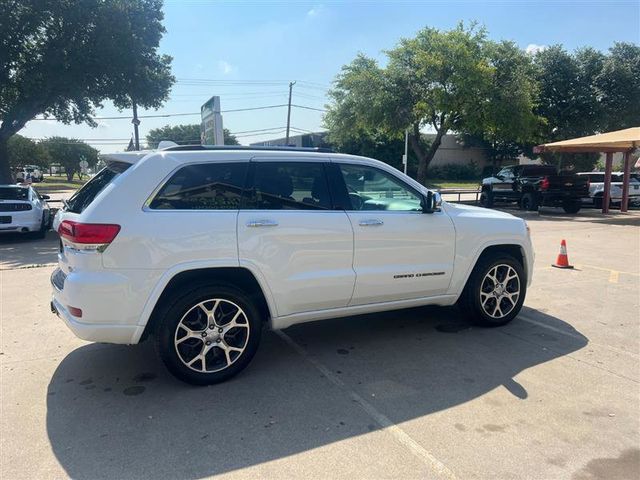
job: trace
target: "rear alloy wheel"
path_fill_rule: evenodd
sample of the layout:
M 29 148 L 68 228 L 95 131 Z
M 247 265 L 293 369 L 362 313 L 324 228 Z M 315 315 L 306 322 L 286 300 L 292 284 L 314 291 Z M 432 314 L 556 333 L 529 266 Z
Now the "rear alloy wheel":
M 157 336 L 157 345 L 160 356 L 171 373 L 185 382 L 202 385 L 217 383 L 232 377 L 246 367 L 257 350 L 259 344 L 262 321 L 255 307 L 242 292 L 231 287 L 215 286 L 197 288 L 180 299 L 168 310 L 161 323 Z
M 479 260 L 470 277 L 464 291 L 459 300 L 459 305 L 473 323 L 482 326 L 501 326 L 511 321 L 519 312 L 523 304 L 526 292 L 526 281 L 523 268 L 519 261 L 507 254 L 493 254 Z

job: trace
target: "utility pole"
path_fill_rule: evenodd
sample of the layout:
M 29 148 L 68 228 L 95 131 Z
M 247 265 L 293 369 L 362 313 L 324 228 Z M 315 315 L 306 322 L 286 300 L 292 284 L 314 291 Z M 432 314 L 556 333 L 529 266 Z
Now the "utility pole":
M 287 145 L 289 144 L 290 122 L 291 107 L 292 95 L 292 87 L 295 85 L 296 81 L 294 81 L 289 83 L 289 90 L 288 111 L 287 118 L 286 133 L 286 137 L 285 144 Z
M 404 172 L 405 176 L 407 174 L 408 166 L 408 141 L 409 131 L 408 127 L 405 131 L 405 147 L 404 154 L 402 159 L 404 168 Z
M 132 98 L 133 118 L 132 123 L 134 126 L 134 146 L 136 151 L 140 151 L 139 136 L 139 132 L 138 127 L 140 123 L 140 120 L 138 119 L 137 112 L 137 106 L 136 102 Z

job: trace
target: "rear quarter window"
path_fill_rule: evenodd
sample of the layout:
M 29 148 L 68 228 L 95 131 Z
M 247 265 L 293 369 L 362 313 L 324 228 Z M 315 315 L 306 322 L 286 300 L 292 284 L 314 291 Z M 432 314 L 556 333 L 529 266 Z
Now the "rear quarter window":
M 67 202 L 67 211 L 75 213 L 81 213 L 94 201 L 97 196 L 105 187 L 111 183 L 121 174 L 128 169 L 131 165 L 124 162 L 112 162 L 105 168 L 99 172 L 73 195 Z

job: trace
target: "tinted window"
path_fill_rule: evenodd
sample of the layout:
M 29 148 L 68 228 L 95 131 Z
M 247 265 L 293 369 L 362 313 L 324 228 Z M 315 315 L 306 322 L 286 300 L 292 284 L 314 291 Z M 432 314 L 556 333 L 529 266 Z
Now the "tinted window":
M 311 209 L 326 210 L 331 209 L 331 198 L 329 192 L 323 164 L 319 163 L 285 162 L 272 163 L 262 162 L 255 162 L 249 200 L 247 207 L 257 209 L 285 209 L 306 210 Z
M 556 175 L 556 168 L 553 166 L 548 166 L 530 165 L 532 166 L 527 166 L 523 168 L 522 175 L 527 176 Z
M 505 168 L 501 170 L 500 170 L 497 175 L 498 177 L 502 177 L 509 178 L 513 176 L 513 170 L 510 168 Z
M 239 209 L 241 201 L 248 165 L 247 163 L 206 163 L 208 164 L 189 165 L 179 169 L 161 189 L 151 203 L 149 208 L 158 209 L 211 210 L 218 210 Z
M 103 189 L 123 172 L 130 167 L 130 164 L 122 162 L 113 162 L 106 168 L 99 172 L 73 195 L 67 202 L 67 210 L 76 213 L 80 213 L 93 202 L 96 197 Z
M 340 164 L 339 167 L 345 181 L 351 203 L 351 210 L 375 210 L 398 211 L 421 211 L 421 195 L 392 175 L 374 167 L 355 165 Z
M 0 200 L 28 200 L 28 188 L 3 187 L 0 187 Z

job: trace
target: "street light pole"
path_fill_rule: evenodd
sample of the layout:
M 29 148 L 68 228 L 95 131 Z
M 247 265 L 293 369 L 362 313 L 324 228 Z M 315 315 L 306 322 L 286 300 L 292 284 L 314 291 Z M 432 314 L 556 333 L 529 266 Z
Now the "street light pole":
M 296 81 L 294 81 L 289 83 L 289 91 L 288 108 L 287 119 L 286 132 L 286 136 L 285 145 L 289 144 L 290 122 L 291 107 L 292 95 L 292 87 L 295 85 Z

